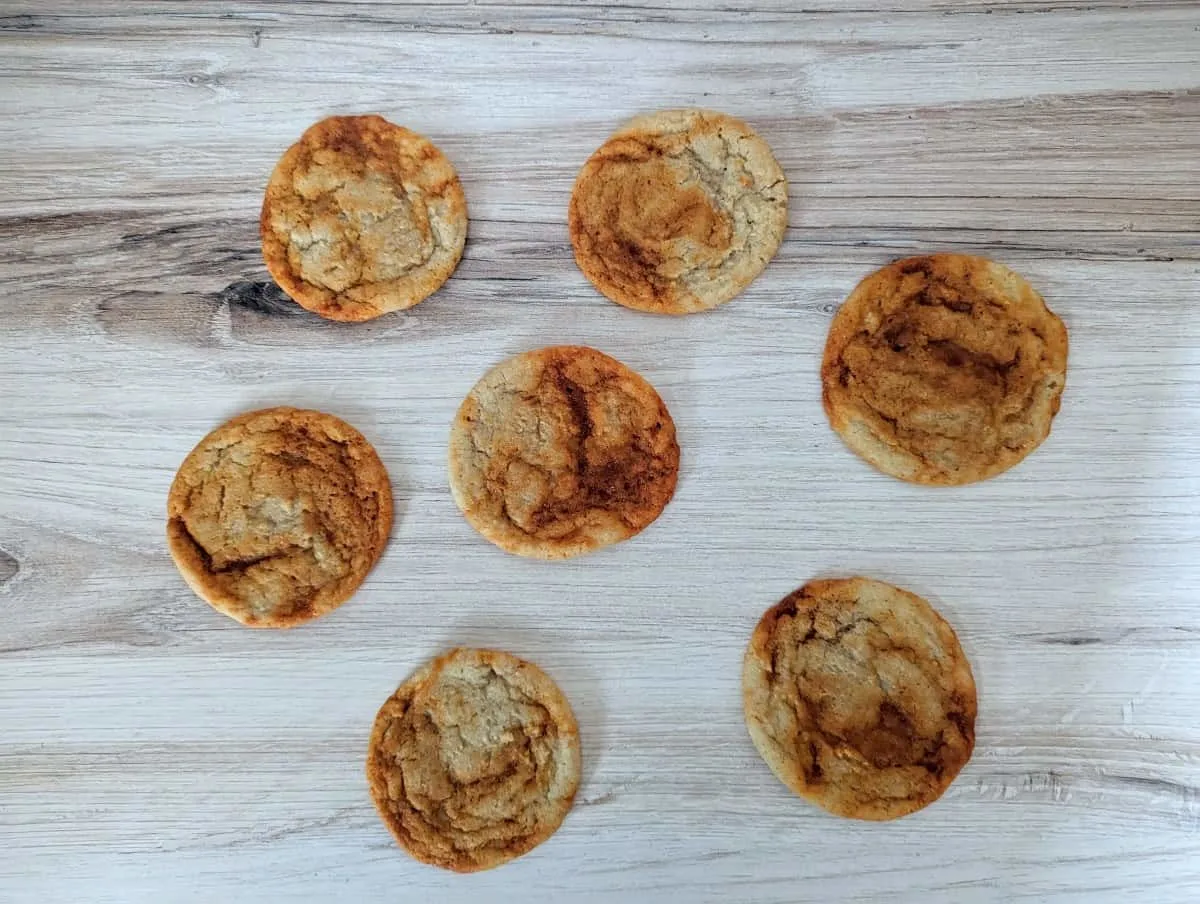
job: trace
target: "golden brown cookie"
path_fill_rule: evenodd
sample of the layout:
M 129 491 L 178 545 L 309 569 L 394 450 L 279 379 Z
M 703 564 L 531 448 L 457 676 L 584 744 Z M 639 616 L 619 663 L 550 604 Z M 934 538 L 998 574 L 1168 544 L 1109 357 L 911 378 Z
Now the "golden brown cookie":
M 413 306 L 437 290 L 453 272 L 462 255 L 467 231 L 466 201 L 455 169 L 442 152 L 424 137 L 375 115 L 325 118 L 308 129 L 277 163 L 267 187 L 260 220 L 264 260 L 275 281 L 298 303 L 324 317 L 341 321 L 362 321 Z
M 1065 385 L 1068 343 L 1066 328 L 1033 288 L 1009 268 L 982 258 L 947 253 L 897 261 L 864 279 L 839 310 L 830 329 L 822 364 L 823 402 L 831 424 L 853 451 L 883 472 L 916 484 L 963 485 L 995 476 L 1021 461 L 1047 437 Z
M 576 260 L 583 273 L 607 298 L 627 307 L 656 313 L 683 314 L 710 309 L 733 298 L 755 279 L 777 251 L 787 226 L 787 180 L 765 141 L 742 121 L 718 112 L 691 109 L 666 111 L 637 117 L 607 140 L 587 161 L 576 181 L 569 207 L 569 227 Z
M 642 377 L 611 357 L 587 347 L 557 346 L 523 353 L 496 366 L 477 383 L 459 408 L 450 435 L 449 476 L 453 497 L 471 525 L 486 538 L 510 553 L 545 559 L 569 558 L 631 537 L 655 520 L 674 494 L 680 457 L 673 421 L 659 395 Z
M 408 678 L 378 712 L 371 735 L 366 768 L 370 792 L 381 817 L 400 845 L 420 861 L 462 873 L 492 868 L 528 852 L 556 832 L 572 804 L 581 776 L 580 745 L 575 718 L 563 693 L 539 667 L 507 653 L 459 647 L 438 658 Z
M 754 631 L 743 662 L 743 696 L 745 720 L 755 746 L 776 776 L 792 791 L 838 816 L 873 820 L 891 819 L 916 811 L 939 798 L 971 756 L 975 738 L 976 691 L 970 667 L 951 627 L 922 598 L 879 581 L 854 578 L 810 582 L 766 612 Z
M 214 608 L 252 627 L 290 627 L 332 611 L 354 593 L 382 552 L 391 528 L 393 508 L 388 475 L 375 451 L 358 431 L 335 417 L 314 411 L 277 407 L 242 414 L 209 433 L 183 461 L 169 492 L 167 536 L 170 553 L 188 585 Z

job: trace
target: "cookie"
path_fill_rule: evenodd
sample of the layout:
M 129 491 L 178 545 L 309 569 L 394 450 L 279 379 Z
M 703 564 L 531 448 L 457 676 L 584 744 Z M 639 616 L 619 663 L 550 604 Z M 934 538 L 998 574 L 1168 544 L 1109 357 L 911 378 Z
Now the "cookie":
M 952 628 L 922 598 L 879 581 L 854 578 L 810 582 L 766 612 L 753 633 L 743 663 L 743 696 L 745 720 L 755 747 L 777 777 L 792 791 L 838 816 L 884 821 L 912 813 L 939 798 L 971 756 L 975 738 L 976 690 L 971 670 Z
M 393 505 L 388 476 L 376 452 L 358 431 L 335 417 L 315 411 L 278 407 L 242 414 L 209 433 L 184 460 L 169 491 L 167 535 L 169 552 L 189 586 L 215 609 L 252 627 L 290 627 L 332 611 L 354 592 L 382 553 L 392 524 Z
M 452 273 L 462 256 L 467 230 L 466 201 L 456 170 L 440 150 L 424 137 L 375 115 L 326 118 L 309 128 L 278 162 L 267 185 L 260 221 L 264 260 L 274 280 L 300 305 L 330 320 L 363 321 L 416 305 L 439 288 Z
M 680 460 L 674 424 L 661 398 L 643 378 L 613 358 L 587 347 L 557 346 L 523 353 L 496 366 L 476 384 L 458 410 L 450 435 L 449 476 L 453 497 L 470 524 L 490 541 L 513 554 L 548 559 L 572 557 L 634 536 L 657 518 L 674 493 Z
M 702 110 L 672 110 L 637 117 L 610 138 L 591 156 L 578 176 L 569 205 L 569 231 L 578 267 L 600 292 L 614 302 L 637 310 L 668 314 L 684 314 L 710 309 L 735 297 L 759 275 L 780 246 L 787 224 L 787 180 L 766 142 L 744 122 L 721 113 Z
M 558 830 L 574 799 L 581 776 L 579 731 L 568 702 L 553 681 L 536 666 L 507 653 L 459 647 L 438 658 L 407 679 L 379 710 L 370 739 L 366 769 L 370 792 L 381 817 L 400 845 L 418 860 L 461 873 L 493 868 L 532 850 Z
M 947 253 L 898 261 L 863 279 L 837 313 L 830 328 L 822 365 L 823 403 L 831 425 L 853 451 L 884 473 L 918 484 L 959 485 L 990 478 L 1017 464 L 1047 437 L 1065 385 L 1068 347 L 1067 330 L 1028 282 L 1006 267 L 982 258 Z

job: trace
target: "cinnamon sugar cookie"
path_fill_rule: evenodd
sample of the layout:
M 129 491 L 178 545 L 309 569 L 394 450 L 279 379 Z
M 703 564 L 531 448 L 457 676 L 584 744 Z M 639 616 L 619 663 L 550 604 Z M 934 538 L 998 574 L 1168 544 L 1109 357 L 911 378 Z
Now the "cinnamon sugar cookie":
M 558 346 L 523 353 L 496 366 L 477 383 L 459 409 L 451 430 L 449 462 L 451 491 L 468 521 L 487 539 L 513 554 L 550 559 L 571 557 L 632 537 L 656 519 L 673 495 L 680 463 L 672 418 L 657 393 L 642 377 L 614 359 L 588 347 Z
M 1047 437 L 1065 385 L 1068 343 L 1066 329 L 1033 288 L 1009 268 L 981 258 L 946 253 L 897 261 L 864 279 L 837 313 L 830 328 L 822 367 L 823 401 L 830 423 L 850 448 L 883 472 L 917 484 L 962 485 L 992 477 L 1017 464 Z
M 332 611 L 354 592 L 381 554 L 391 529 L 393 506 L 387 473 L 376 453 L 358 431 L 333 416 L 319 412 L 280 407 L 242 414 L 209 433 L 184 460 L 169 491 L 167 536 L 170 554 L 190 587 L 216 609 L 251 627 L 289 627 Z
M 776 776 L 793 792 L 840 816 L 874 820 L 892 819 L 915 811 L 938 799 L 970 758 L 975 739 L 976 691 L 971 669 L 951 627 L 921 598 L 882 582 L 855 578 L 809 582 L 765 613 L 755 629 L 743 662 L 743 693 L 745 720 L 755 746 Z
M 300 305 L 332 320 L 361 321 L 413 306 L 437 290 L 455 269 L 464 247 L 467 230 L 466 201 L 456 171 L 443 153 L 426 138 L 377 116 L 332 116 L 310 127 L 278 162 L 267 186 L 260 222 L 265 263 L 277 283 Z
M 710 309 L 733 298 L 755 279 L 778 250 L 787 225 L 787 183 L 767 143 L 744 122 L 721 113 L 690 109 L 666 111 L 637 117 L 610 138 L 590 157 L 577 178 L 569 207 L 569 229 L 577 263 L 587 278 L 609 299 L 627 307 L 656 313 L 683 314 Z
M 385 824 L 402 847 L 418 860 L 462 873 L 488 869 L 526 853 L 550 837 L 562 823 L 574 800 L 581 776 L 579 733 L 570 705 L 554 682 L 535 665 L 503 652 L 459 648 L 441 656 L 412 675 L 379 710 L 370 739 L 367 766 L 370 793 Z

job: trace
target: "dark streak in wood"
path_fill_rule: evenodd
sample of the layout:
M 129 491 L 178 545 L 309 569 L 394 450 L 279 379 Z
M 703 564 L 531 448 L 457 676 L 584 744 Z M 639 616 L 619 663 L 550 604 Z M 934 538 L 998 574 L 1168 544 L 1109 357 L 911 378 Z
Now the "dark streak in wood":
M 1167 779 L 1151 777 L 1122 775 L 1107 773 L 1105 777 L 1112 781 L 1154 791 L 1163 792 L 1182 798 L 1186 801 L 1193 801 L 1200 797 L 1200 788 Z
M 1116 645 L 1128 640 L 1144 637 L 1150 642 L 1193 642 L 1196 635 L 1200 635 L 1200 628 L 1179 625 L 1156 628 L 1131 628 L 1105 636 L 1096 634 L 1048 633 L 1024 633 L 1017 635 L 1019 639 L 1028 641 L 1038 644 L 1056 646 L 1081 646 Z
M 112 339 L 124 342 L 138 342 L 151 337 L 185 342 L 190 345 L 205 347 L 213 344 L 211 336 L 211 322 L 215 304 L 211 297 L 200 295 L 198 305 L 196 296 L 151 292 L 129 291 L 103 298 L 96 306 L 96 318 L 103 331 Z
M 1106 639 L 1098 636 L 1054 635 L 1047 635 L 1037 639 L 1037 642 L 1049 645 L 1088 646 L 1102 644 L 1106 643 Z
M 153 291 L 126 291 L 104 297 L 96 304 L 95 317 L 105 334 L 115 341 L 139 344 L 149 338 L 201 348 L 220 346 L 223 340 L 215 325 L 214 317 L 222 307 L 228 307 L 232 315 L 231 334 L 235 340 L 256 342 L 271 336 L 283 343 L 296 341 L 300 332 L 337 330 L 346 326 L 325 320 L 296 304 L 271 280 L 239 279 L 214 292 L 208 293 Z M 354 337 L 361 339 L 364 331 L 350 329 Z M 289 328 L 285 334 L 278 331 L 285 323 Z
M 32 15 L 25 14 L 13 16 L 0 17 L 0 31 L 26 31 L 35 30 L 41 27 L 41 23 Z
M 140 25 L 143 33 L 166 36 L 191 28 L 265 21 L 284 31 L 302 30 L 306 35 L 333 22 L 341 28 L 423 34 L 461 34 L 553 36 L 596 35 L 691 43 L 779 43 L 783 41 L 740 41 L 730 35 L 729 14 L 736 11 L 723 5 L 695 8 L 656 4 L 608 4 L 585 7 L 574 1 L 566 3 L 497 4 L 417 3 L 398 5 L 394 13 L 388 4 L 358 4 L 350 2 L 323 2 L 285 13 L 260 8 L 230 13 L 223 4 L 190 0 L 186 11 L 152 18 Z M 1045 0 L 1012 3 L 981 2 L 941 8 L 905 3 L 798 4 L 793 8 L 739 9 L 742 25 L 782 27 L 816 17 L 895 17 L 951 20 L 960 17 L 1058 16 L 1087 14 L 1126 8 L 1129 0 L 1068 4 Z M 78 14 L 72 5 L 60 10 L 61 4 L 45 4 L 39 15 L 10 16 L 11 20 L 30 22 L 6 27 L 17 29 L 37 28 L 62 36 L 106 34 L 121 29 L 125 17 L 108 13 Z M 1177 0 L 1141 0 L 1142 10 L 1188 8 Z M 660 31 L 688 27 L 694 34 L 659 36 Z M 946 46 L 946 42 L 934 42 L 928 46 Z
M 137 595 L 135 599 L 121 601 L 120 608 L 100 610 L 25 636 L 15 638 L 0 647 L 0 656 L 16 656 L 68 649 L 104 654 L 115 648 L 136 649 L 172 646 L 179 642 L 178 627 L 187 623 L 198 601 L 191 594 L 180 592 L 170 596 L 157 593 Z

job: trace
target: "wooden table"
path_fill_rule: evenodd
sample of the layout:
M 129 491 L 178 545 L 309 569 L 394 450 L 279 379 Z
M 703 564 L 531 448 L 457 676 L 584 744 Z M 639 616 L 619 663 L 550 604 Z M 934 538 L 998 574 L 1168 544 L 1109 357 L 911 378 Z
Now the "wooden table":
M 7 902 L 1044 901 L 1195 902 L 1200 896 L 1200 10 L 1196 2 L 1006 3 L 882 0 L 701 4 L 696 0 L 619 3 L 256 3 L 3 0 L 0 22 L 0 338 L 0 900 Z M 842 447 L 822 416 L 817 369 L 830 316 L 859 278 L 898 255 L 941 249 L 992 255 L 1027 275 L 1071 328 L 1069 385 L 1051 437 L 1025 464 L 988 483 L 948 491 L 911 487 L 873 472 Z M 893 824 L 839 821 L 787 794 L 754 752 L 741 721 L 739 659 L 758 614 L 807 578 L 857 573 L 888 579 L 928 597 L 957 628 L 977 674 L 981 706 L 976 756 L 939 804 Z M 352 421 L 376 444 L 394 479 L 399 513 L 390 548 L 361 591 L 335 614 L 292 632 L 247 631 L 188 592 L 164 550 L 164 499 L 177 464 L 203 433 L 236 412 L 273 403 L 319 407 Z M 661 519 L 635 541 L 568 563 L 507 557 L 468 528 L 446 489 L 446 430 L 460 399 L 488 366 L 519 350 L 562 341 L 594 344 L 646 374 L 673 410 L 685 458 L 677 496 Z M 414 863 L 395 846 L 372 810 L 362 773 L 367 734 L 377 706 L 417 664 L 451 644 L 497 645 L 540 662 L 568 692 L 584 733 L 584 785 L 563 829 L 535 853 L 494 871 L 463 878 Z M 564 220 L 574 173 L 603 138 L 632 113 L 677 105 L 706 105 L 748 118 L 772 144 L 792 184 L 790 230 L 778 258 L 741 298 L 708 315 L 675 319 L 638 315 L 602 300 L 573 265 Z M 262 298 L 257 209 L 272 163 L 309 123 L 334 112 L 378 112 L 431 136 L 459 167 L 473 218 L 464 262 L 443 290 L 417 308 L 361 325 L 330 324 Z

